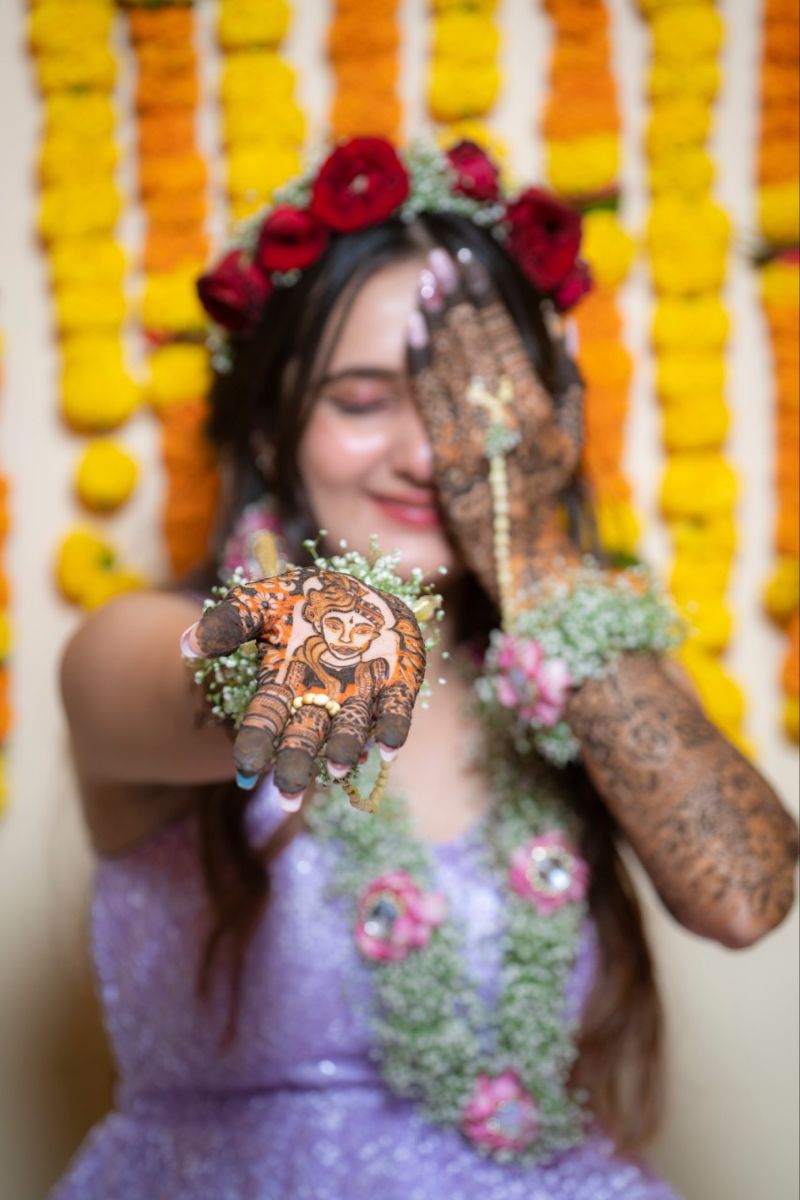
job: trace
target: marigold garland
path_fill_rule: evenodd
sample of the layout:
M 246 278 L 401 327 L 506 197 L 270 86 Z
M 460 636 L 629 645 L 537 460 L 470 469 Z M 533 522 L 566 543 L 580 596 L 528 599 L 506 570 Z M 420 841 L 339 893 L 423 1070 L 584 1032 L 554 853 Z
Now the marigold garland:
M 758 159 L 758 209 L 760 232 L 765 244 L 761 259 L 761 296 L 771 341 L 775 395 L 775 465 L 776 509 L 773 539 L 777 559 L 763 593 L 767 610 L 784 631 L 787 641 L 781 674 L 784 731 L 794 741 L 800 740 L 800 527 L 800 484 L 798 478 L 800 367 L 798 360 L 798 331 L 800 327 L 800 204 L 797 199 L 800 176 L 800 122 L 798 116 L 798 66 L 800 62 L 800 6 L 796 0 L 765 0 L 761 78 L 761 123 Z
M 9 661 L 13 644 L 13 636 L 10 609 L 10 590 L 5 555 L 5 544 L 10 525 L 9 496 L 9 483 L 6 476 L 0 472 L 0 816 L 8 803 L 7 746 L 12 721 L 10 675 Z M 0 395 L 4 387 L 5 353 L 4 339 L 0 333 Z
M 398 0 L 383 0 L 377 5 L 374 0 L 337 0 L 327 38 L 327 47 L 334 78 L 333 96 L 329 116 L 329 125 L 334 139 L 363 135 L 379 135 L 396 142 L 401 138 L 402 108 L 397 93 L 399 70 L 398 54 L 400 35 L 397 13 Z
M 500 34 L 497 22 L 493 18 L 495 3 L 472 0 L 437 0 L 432 7 L 431 52 L 427 93 L 428 107 L 433 120 L 446 127 L 440 133 L 440 141 L 445 149 L 465 137 L 488 149 L 502 162 L 506 156 L 505 146 L 497 136 L 486 129 L 484 121 L 495 104 L 502 83 L 499 65 Z M 464 129 L 464 122 L 469 122 L 469 132 Z
M 62 416 L 75 433 L 90 434 L 115 430 L 133 414 L 140 400 L 139 389 L 127 366 L 121 340 L 128 309 L 124 293 L 125 254 L 113 234 L 124 201 L 114 178 L 121 153 L 115 140 L 116 117 L 112 98 L 119 71 L 113 47 L 115 12 L 113 0 L 76 0 L 66 8 L 57 0 L 35 0 L 29 14 L 28 37 L 45 111 L 38 158 L 40 193 L 37 228 L 49 258 L 55 327 L 60 339 L 61 361 L 60 401 Z M 84 455 L 78 470 L 76 493 L 91 508 L 107 510 L 120 504 L 132 492 L 137 470 L 128 452 L 109 443 L 102 466 L 91 449 Z M 116 569 L 110 575 L 117 590 L 132 586 L 133 574 Z M 82 604 L 82 589 L 72 588 L 65 596 Z
M 656 298 L 650 334 L 655 357 L 655 386 L 662 408 L 667 464 L 661 481 L 660 504 L 669 529 L 674 554 L 669 581 L 673 596 L 688 620 L 693 633 L 679 655 L 697 687 L 708 713 L 731 739 L 747 749 L 742 730 L 744 695 L 716 657 L 727 647 L 734 630 L 734 619 L 725 597 L 737 538 L 734 520 L 739 478 L 722 453 L 731 420 L 725 396 L 726 372 L 724 357 L 730 326 L 721 295 L 726 274 L 731 232 L 729 216 L 713 198 L 714 164 L 707 147 L 711 125 L 711 110 L 721 78 L 718 57 L 724 34 L 723 20 L 709 0 L 649 0 L 641 5 L 651 29 L 653 58 L 648 77 L 650 112 L 645 134 L 651 202 L 646 234 L 651 279 Z
M 214 456 L 202 433 L 209 373 L 206 350 L 201 344 L 203 320 L 194 285 L 210 250 L 206 232 L 208 167 L 195 142 L 195 112 L 200 92 L 196 51 L 194 47 L 195 13 L 191 3 L 129 5 L 128 28 L 137 63 L 136 106 L 138 125 L 138 178 L 140 199 L 147 220 L 142 262 L 144 278 L 140 312 L 142 325 L 150 346 L 146 394 L 160 422 L 162 462 L 166 478 L 163 527 L 169 565 L 177 577 L 205 558 L 218 487 Z M 223 19 L 220 32 L 226 43 L 235 45 L 242 28 L 263 29 L 265 6 L 236 5 L 240 22 Z M 95 504 L 109 499 L 101 478 L 95 482 Z
M 583 254 L 591 267 L 596 286 L 576 310 L 580 364 L 586 379 L 585 413 L 586 439 L 583 468 L 593 494 L 601 543 L 611 558 L 621 563 L 635 559 L 640 524 L 631 502 L 632 489 L 623 467 L 628 398 L 633 362 L 622 341 L 622 325 L 616 294 L 627 275 L 633 258 L 633 241 L 618 218 L 620 147 L 620 122 L 616 83 L 611 67 L 609 18 L 605 0 L 548 0 L 546 7 L 553 23 L 554 41 L 549 68 L 550 91 L 542 115 L 541 130 L 546 143 L 548 179 L 555 190 L 584 210 Z

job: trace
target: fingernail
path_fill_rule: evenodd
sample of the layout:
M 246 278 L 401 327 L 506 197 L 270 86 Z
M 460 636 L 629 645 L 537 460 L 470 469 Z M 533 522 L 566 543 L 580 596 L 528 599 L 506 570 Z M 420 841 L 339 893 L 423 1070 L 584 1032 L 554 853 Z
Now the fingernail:
M 203 657 L 202 651 L 200 650 L 195 633 L 198 622 L 195 622 L 182 633 L 179 644 L 182 657 L 186 659 L 193 660 Z
M 442 307 L 442 300 L 436 276 L 431 270 L 423 269 L 420 275 L 419 293 L 422 306 L 427 312 L 439 312 Z
M 567 351 L 572 358 L 577 358 L 579 351 L 579 332 L 577 324 L 574 318 L 570 318 L 565 322 L 564 335 L 564 340 Z
M 359 765 L 363 765 L 367 760 L 369 756 L 367 751 L 364 751 L 359 754 Z
M 281 806 L 286 813 L 293 813 L 298 812 L 303 802 L 304 792 L 291 795 L 280 793 L 280 800 Z
M 428 259 L 432 271 L 442 291 L 446 294 L 453 293 L 457 288 L 459 282 L 457 269 L 450 255 L 441 248 L 436 248 L 430 252 Z
M 458 258 L 463 278 L 468 291 L 473 299 L 480 299 L 487 295 L 489 288 L 489 279 L 487 271 L 468 249 L 463 248 L 458 253 Z
M 237 770 L 236 777 L 237 786 L 243 790 L 252 790 L 255 786 L 258 780 L 258 774 L 247 774 Z
M 407 340 L 410 347 L 419 350 L 424 349 L 428 344 L 428 332 L 427 325 L 424 318 L 420 312 L 415 311 L 410 314 L 407 324 Z
M 351 768 L 345 764 L 333 763 L 328 761 L 327 765 L 330 775 L 335 779 L 340 779 L 344 777 Z
M 399 753 L 399 748 L 391 748 L 379 743 L 378 748 L 381 759 L 386 763 L 392 763 Z

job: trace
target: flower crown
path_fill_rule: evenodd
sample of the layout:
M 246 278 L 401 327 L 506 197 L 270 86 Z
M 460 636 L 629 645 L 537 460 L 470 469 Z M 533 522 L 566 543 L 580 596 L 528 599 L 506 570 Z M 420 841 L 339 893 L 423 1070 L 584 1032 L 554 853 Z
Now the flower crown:
M 215 323 L 230 335 L 245 335 L 253 328 L 264 305 L 275 289 L 295 284 L 303 272 L 319 260 L 335 237 L 372 226 L 393 217 L 410 223 L 420 213 L 455 213 L 486 229 L 503 244 L 539 293 L 562 312 L 572 308 L 591 286 L 589 269 L 580 258 L 581 216 L 544 189 L 528 187 L 511 198 L 504 195 L 497 164 L 474 142 L 461 141 L 446 152 L 434 146 L 416 143 L 403 154 L 382 137 L 356 137 L 338 144 L 321 163 L 274 193 L 272 205 L 242 226 L 235 244 L 214 267 L 198 279 L 199 299 Z

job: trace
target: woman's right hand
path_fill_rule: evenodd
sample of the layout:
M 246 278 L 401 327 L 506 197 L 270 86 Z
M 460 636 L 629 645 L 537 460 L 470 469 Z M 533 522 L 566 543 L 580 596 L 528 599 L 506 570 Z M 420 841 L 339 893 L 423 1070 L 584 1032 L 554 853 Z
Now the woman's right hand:
M 239 785 L 248 789 L 274 764 L 276 785 L 284 796 L 297 801 L 312 780 L 316 760 L 324 749 L 332 775 L 340 777 L 357 764 L 369 737 L 375 738 L 385 756 L 392 755 L 407 739 L 414 703 L 425 674 L 425 645 L 414 615 L 403 601 L 343 573 L 292 567 L 276 577 L 234 587 L 185 634 L 181 644 L 187 657 L 219 657 L 254 639 L 261 651 L 257 690 L 235 737 L 234 757 Z

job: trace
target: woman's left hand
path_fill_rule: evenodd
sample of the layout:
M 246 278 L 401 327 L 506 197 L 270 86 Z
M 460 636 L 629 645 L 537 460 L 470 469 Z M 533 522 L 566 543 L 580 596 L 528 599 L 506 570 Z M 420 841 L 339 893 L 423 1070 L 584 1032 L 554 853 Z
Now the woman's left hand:
M 485 269 L 467 253 L 461 253 L 461 272 L 441 249 L 431 254 L 432 270 L 422 272 L 419 311 L 412 316 L 409 328 L 409 363 L 412 385 L 431 437 L 437 486 L 448 524 L 462 555 L 492 597 L 499 599 L 496 551 L 498 538 L 507 542 L 512 592 L 546 574 L 555 558 L 575 558 L 576 551 L 559 526 L 556 510 L 560 494 L 574 473 L 580 456 L 582 388 L 577 372 L 562 397 L 558 412 L 538 375 L 510 313 L 495 292 Z M 507 480 L 507 515 L 495 509 L 490 484 L 489 447 L 500 436 L 510 447 L 505 457 Z

